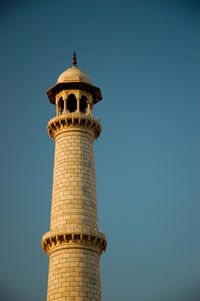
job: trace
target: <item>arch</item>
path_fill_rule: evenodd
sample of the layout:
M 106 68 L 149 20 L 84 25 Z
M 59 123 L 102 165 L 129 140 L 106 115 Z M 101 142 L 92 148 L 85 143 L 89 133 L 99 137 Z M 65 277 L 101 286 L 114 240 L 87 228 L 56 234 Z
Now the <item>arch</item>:
M 60 116 L 62 112 L 64 107 L 64 102 L 62 97 L 60 97 L 57 104 L 58 108 L 58 113 Z
M 76 111 L 77 109 L 77 100 L 74 94 L 70 94 L 68 97 L 67 102 L 67 110 L 71 113 Z
M 86 97 L 86 96 L 83 95 L 80 100 L 80 112 L 83 113 L 87 113 L 88 101 Z

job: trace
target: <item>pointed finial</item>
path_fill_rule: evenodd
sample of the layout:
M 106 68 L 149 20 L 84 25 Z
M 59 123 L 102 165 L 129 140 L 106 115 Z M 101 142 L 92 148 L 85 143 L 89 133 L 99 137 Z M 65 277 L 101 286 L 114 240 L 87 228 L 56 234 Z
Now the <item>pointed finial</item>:
M 74 50 L 73 55 L 73 64 L 75 67 L 77 63 L 76 56 L 76 52 Z

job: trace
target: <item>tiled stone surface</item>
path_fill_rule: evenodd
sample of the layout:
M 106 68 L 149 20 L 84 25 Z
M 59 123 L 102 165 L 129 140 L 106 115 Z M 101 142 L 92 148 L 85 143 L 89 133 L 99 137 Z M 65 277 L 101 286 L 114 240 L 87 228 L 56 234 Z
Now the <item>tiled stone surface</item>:
M 66 131 L 57 136 L 55 140 L 55 150 L 54 173 L 51 217 L 51 230 L 57 229 L 60 230 L 67 225 L 67 226 L 72 228 L 72 232 L 77 227 L 94 228 L 98 229 L 97 218 L 97 209 L 96 190 L 93 145 L 93 137 L 86 132 L 80 131 Z
M 49 269 L 48 284 L 47 301 L 81 300 L 85 301 L 90 300 L 101 300 L 101 289 L 99 263 L 100 255 L 99 243 L 94 241 L 90 243 L 81 238 L 82 245 L 78 242 L 59 242 L 60 236 L 58 238 L 58 244 L 51 240 L 51 232 L 53 237 L 53 232 L 56 235 L 60 233 L 80 233 L 82 236 L 87 234 L 88 240 L 93 235 L 98 235 L 100 240 L 104 239 L 104 235 L 98 232 L 96 188 L 94 157 L 93 149 L 94 137 L 93 131 L 88 130 L 88 127 L 84 132 L 83 128 L 79 130 L 72 126 L 57 133 L 55 137 L 55 153 L 52 200 L 50 234 L 49 242 L 52 246 L 48 252 L 49 256 Z
M 47 296 L 47 301 L 82 300 L 101 300 L 101 287 L 100 280 L 99 259 L 99 255 L 95 252 L 89 250 L 83 249 L 67 249 L 63 248 L 56 250 L 50 254 L 49 259 L 48 291 Z

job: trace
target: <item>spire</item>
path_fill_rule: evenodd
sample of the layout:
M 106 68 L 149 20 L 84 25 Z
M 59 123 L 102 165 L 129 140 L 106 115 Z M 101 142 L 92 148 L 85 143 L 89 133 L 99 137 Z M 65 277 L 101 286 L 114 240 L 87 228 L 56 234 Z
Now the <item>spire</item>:
M 73 55 L 73 64 L 75 67 L 77 63 L 76 56 L 76 52 L 74 50 Z

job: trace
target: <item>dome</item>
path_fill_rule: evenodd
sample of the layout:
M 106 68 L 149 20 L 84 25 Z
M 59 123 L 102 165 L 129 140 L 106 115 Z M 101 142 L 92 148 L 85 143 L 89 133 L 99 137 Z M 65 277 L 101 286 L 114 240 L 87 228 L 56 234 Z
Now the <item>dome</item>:
M 76 82 L 81 82 L 86 83 L 91 85 L 92 83 L 90 78 L 87 74 L 77 67 L 76 66 L 72 66 L 72 67 L 63 72 L 59 77 L 57 81 L 57 83 L 61 83 Z

